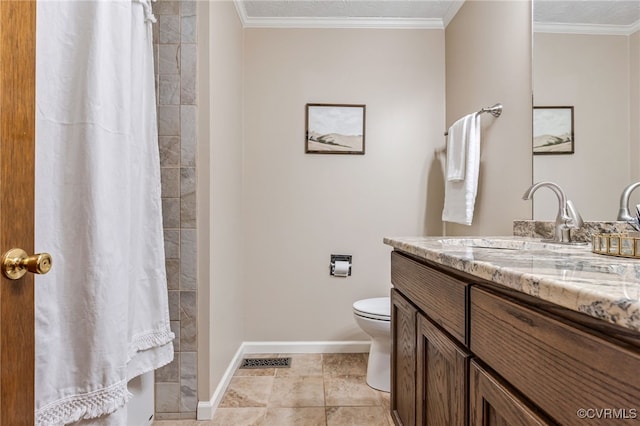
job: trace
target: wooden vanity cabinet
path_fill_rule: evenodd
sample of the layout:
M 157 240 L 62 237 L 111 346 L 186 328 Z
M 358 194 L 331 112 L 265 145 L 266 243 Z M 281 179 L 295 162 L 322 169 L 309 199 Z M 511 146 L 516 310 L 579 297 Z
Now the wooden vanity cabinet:
M 468 381 L 470 353 L 464 346 L 467 334 L 466 307 L 468 295 L 468 285 L 439 271 L 434 270 L 417 261 L 394 252 L 392 256 L 392 282 L 395 288 L 391 290 L 392 310 L 391 403 L 392 416 L 397 426 L 429 425 L 434 426 L 464 426 L 468 424 Z
M 640 421 L 640 345 L 635 344 L 637 337 L 623 339 L 615 338 L 625 329 L 575 313 L 489 282 L 394 251 L 391 256 L 392 300 L 392 363 L 391 410 L 396 426 L 428 425 L 433 426 L 471 426 L 627 424 Z M 579 417 L 582 409 L 591 410 L 587 418 Z

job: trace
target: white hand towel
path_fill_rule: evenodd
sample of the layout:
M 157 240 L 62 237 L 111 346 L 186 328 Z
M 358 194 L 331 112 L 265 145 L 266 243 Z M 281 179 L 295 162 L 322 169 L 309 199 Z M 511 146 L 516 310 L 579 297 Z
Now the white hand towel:
M 471 114 L 463 119 L 469 118 L 467 132 L 465 171 L 464 179 L 460 181 L 453 181 L 445 180 L 445 199 L 442 217 L 442 221 L 453 222 L 468 225 L 472 224 L 478 180 L 480 151 L 480 116 L 477 114 Z
M 473 118 L 473 113 L 457 120 L 449 129 L 447 141 L 447 161 L 446 165 L 447 181 L 455 182 L 456 181 L 463 181 L 465 177 L 466 161 L 466 151 L 469 127 Z

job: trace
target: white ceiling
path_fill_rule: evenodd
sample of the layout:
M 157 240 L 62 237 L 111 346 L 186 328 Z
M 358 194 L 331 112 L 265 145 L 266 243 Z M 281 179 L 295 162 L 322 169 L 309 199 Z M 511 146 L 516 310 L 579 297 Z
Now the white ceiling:
M 464 1 L 460 0 L 236 0 L 237 7 L 245 26 L 290 27 L 340 27 L 383 26 L 434 28 L 444 28 L 455 15 Z M 617 27 L 622 27 L 631 32 L 636 31 L 640 25 L 640 0 L 534 0 L 534 23 L 556 25 L 560 24 Z
M 597 1 L 591 0 L 587 1 L 565 0 L 536 0 L 533 7 L 534 15 L 534 22 L 549 23 L 585 24 L 608 25 L 616 25 L 623 26 L 632 25 L 640 20 L 640 0 L 631 1 L 615 0 Z

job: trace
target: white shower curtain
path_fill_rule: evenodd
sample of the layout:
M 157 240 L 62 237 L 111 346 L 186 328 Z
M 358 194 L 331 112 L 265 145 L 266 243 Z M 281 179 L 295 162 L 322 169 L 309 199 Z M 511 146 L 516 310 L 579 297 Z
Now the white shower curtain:
M 154 79 L 149 0 L 67 1 L 38 1 L 37 21 L 36 154 L 36 248 L 52 253 L 53 267 L 49 274 L 38 279 L 36 291 L 36 425 L 60 425 L 110 414 L 124 406 L 130 395 L 125 385 L 131 378 L 172 361 L 173 353 L 167 298 L 161 208 L 159 155 L 157 141 Z

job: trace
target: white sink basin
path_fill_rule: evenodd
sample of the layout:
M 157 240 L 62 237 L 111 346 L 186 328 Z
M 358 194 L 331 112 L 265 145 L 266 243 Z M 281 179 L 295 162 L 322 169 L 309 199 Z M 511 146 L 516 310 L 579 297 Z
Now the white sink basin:
M 581 250 L 590 249 L 590 244 L 563 244 L 530 239 L 503 237 L 461 237 L 457 238 L 444 238 L 437 241 L 445 245 L 492 249 L 517 250 L 541 250 L 564 251 L 568 249 L 573 250 Z

